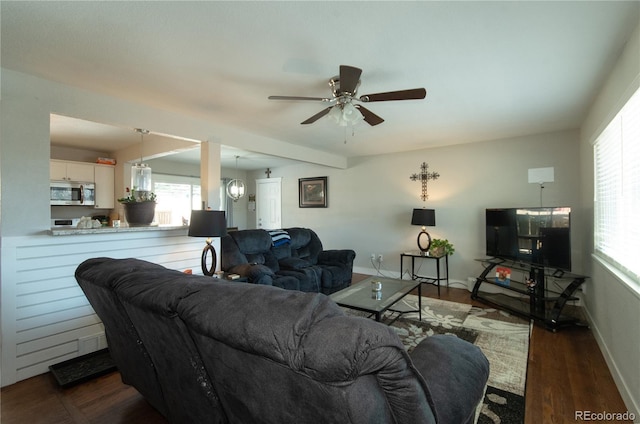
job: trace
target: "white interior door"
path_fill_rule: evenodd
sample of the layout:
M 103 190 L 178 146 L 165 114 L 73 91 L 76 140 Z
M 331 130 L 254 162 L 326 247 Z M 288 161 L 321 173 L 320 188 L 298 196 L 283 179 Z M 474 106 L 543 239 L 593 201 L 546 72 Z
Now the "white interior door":
M 279 229 L 282 227 L 281 220 L 281 178 L 270 178 L 266 179 L 256 179 L 256 225 L 258 229 L 263 229 L 267 230 L 274 229 Z

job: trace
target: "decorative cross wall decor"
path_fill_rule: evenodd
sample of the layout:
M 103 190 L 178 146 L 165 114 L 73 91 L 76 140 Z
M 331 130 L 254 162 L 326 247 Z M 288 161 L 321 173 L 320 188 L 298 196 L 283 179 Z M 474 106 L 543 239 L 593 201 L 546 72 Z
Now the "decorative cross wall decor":
M 440 176 L 438 172 L 433 172 L 429 173 L 428 171 L 429 165 L 425 162 L 423 162 L 420 167 L 420 174 L 412 174 L 409 178 L 413 181 L 421 181 L 422 187 L 421 198 L 424 202 L 428 197 L 427 190 L 427 186 L 428 180 L 436 180 Z
M 271 168 L 267 168 L 265 172 L 265 174 L 267 175 L 267 179 L 268 177 L 269 179 L 272 172 L 270 169 Z

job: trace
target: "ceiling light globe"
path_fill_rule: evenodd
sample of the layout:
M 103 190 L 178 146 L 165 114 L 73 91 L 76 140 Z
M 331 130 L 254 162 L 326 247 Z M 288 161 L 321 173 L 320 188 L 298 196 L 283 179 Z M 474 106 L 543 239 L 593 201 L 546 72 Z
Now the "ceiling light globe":
M 226 185 L 226 190 L 227 196 L 231 198 L 236 201 L 244 196 L 246 191 L 246 187 L 244 181 L 237 179 L 233 179 Z

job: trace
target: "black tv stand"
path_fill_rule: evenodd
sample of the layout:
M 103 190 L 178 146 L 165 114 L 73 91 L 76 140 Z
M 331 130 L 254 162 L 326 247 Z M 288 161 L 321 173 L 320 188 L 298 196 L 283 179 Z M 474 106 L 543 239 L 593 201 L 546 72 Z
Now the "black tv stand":
M 588 277 L 556 269 L 551 269 L 532 263 L 495 258 L 476 259 L 483 264 L 484 270 L 477 278 L 471 295 L 472 299 L 488 303 L 521 316 L 532 319 L 541 324 L 547 329 L 555 332 L 558 328 L 568 325 L 584 325 L 575 317 L 562 315 L 562 311 L 568 300 L 578 300 L 573 294 Z M 508 295 L 504 293 L 491 293 L 479 290 L 484 283 L 508 290 L 513 295 Z M 548 288 L 548 280 L 570 282 L 562 292 L 556 292 Z M 510 278 L 500 279 L 496 277 L 497 268 L 505 268 L 511 271 Z

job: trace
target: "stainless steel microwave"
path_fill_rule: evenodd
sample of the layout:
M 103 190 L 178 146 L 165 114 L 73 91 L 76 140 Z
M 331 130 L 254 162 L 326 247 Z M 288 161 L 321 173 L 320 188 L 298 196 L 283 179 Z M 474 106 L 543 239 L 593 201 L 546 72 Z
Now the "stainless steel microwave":
M 54 181 L 50 181 L 50 205 L 68 205 L 91 206 L 95 206 L 95 184 L 88 182 Z

